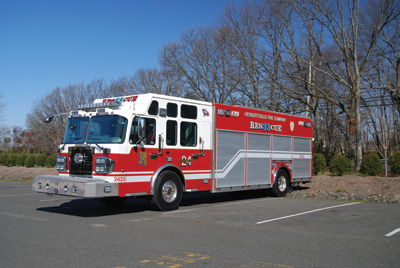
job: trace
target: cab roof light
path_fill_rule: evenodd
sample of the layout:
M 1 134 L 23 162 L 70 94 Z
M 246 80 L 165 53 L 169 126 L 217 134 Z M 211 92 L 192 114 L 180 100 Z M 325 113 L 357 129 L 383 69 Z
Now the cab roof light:
M 96 111 L 97 114 L 113 114 L 113 110 L 109 108 L 97 108 Z

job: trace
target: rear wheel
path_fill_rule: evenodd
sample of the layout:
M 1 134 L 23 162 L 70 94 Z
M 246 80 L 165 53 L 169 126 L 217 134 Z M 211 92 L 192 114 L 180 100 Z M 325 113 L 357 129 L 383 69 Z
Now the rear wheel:
M 280 170 L 277 175 L 274 182 L 272 190 L 272 194 L 277 197 L 282 197 L 286 196 L 289 186 L 290 188 L 290 183 L 289 176 L 287 172 L 283 170 Z
M 165 210 L 171 210 L 176 209 L 179 205 L 181 201 L 182 197 L 182 184 L 179 177 L 175 172 L 169 171 L 163 171 L 160 175 L 156 182 L 154 190 L 154 196 L 152 197 L 150 202 L 153 208 L 164 211 Z

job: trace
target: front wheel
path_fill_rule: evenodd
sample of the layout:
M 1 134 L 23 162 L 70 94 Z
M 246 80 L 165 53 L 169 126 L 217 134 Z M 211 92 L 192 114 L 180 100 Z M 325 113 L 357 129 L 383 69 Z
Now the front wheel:
M 156 209 L 164 211 L 165 210 L 171 210 L 176 209 L 179 205 L 181 201 L 182 197 L 182 184 L 179 177 L 175 172 L 169 171 L 163 171 L 160 175 L 156 182 L 154 190 L 154 195 L 151 199 L 150 204 Z
M 272 190 L 272 194 L 277 197 L 282 197 L 286 196 L 290 183 L 289 177 L 287 172 L 283 170 L 280 170 L 275 178 L 275 182 L 274 182 Z

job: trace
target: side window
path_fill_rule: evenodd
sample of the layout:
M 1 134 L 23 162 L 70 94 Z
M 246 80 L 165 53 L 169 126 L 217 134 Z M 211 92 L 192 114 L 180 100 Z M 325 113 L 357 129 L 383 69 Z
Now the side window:
M 154 145 L 156 140 L 156 120 L 154 119 L 149 118 L 145 118 L 145 125 L 146 129 L 145 142 L 146 145 Z M 137 143 L 139 139 L 138 132 L 138 117 L 135 117 L 132 123 L 131 131 L 129 140 L 130 144 L 135 144 Z
M 152 102 L 148 110 L 148 114 L 151 115 L 158 115 L 159 105 L 158 106 L 158 101 L 152 101 Z
M 177 122 L 175 121 L 168 120 L 166 124 L 167 124 L 166 127 L 167 131 L 166 132 L 166 144 L 172 146 L 176 145 L 177 143 Z
M 167 106 L 167 116 L 170 117 L 177 117 L 178 112 L 178 108 L 177 104 L 173 103 L 168 103 Z
M 195 147 L 197 144 L 197 125 L 196 123 L 188 122 L 181 122 L 180 142 L 181 146 L 186 146 Z
M 197 119 L 197 107 L 195 106 L 182 104 L 181 107 L 181 116 L 182 118 L 193 119 Z

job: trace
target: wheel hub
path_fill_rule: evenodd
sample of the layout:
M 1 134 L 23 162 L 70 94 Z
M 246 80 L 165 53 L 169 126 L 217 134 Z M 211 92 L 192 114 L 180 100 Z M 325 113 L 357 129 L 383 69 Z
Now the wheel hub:
M 278 187 L 281 192 L 284 192 L 285 191 L 287 186 L 286 184 L 286 180 L 284 176 L 280 176 L 278 179 Z
M 167 202 L 172 202 L 176 199 L 177 195 L 177 187 L 175 183 L 171 181 L 168 181 L 163 185 L 162 190 L 162 195 L 163 199 Z

